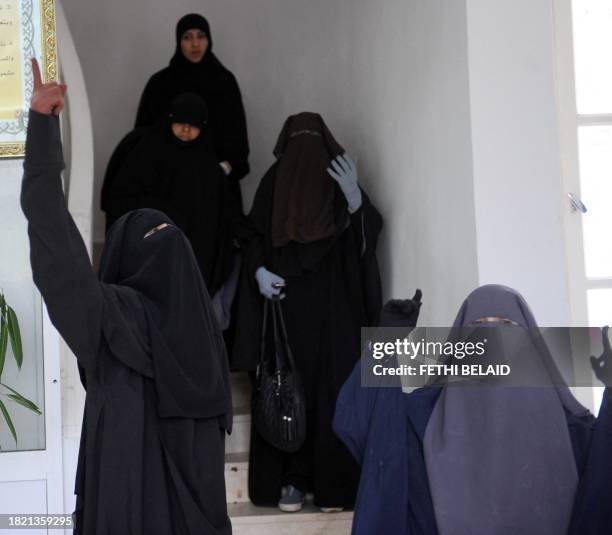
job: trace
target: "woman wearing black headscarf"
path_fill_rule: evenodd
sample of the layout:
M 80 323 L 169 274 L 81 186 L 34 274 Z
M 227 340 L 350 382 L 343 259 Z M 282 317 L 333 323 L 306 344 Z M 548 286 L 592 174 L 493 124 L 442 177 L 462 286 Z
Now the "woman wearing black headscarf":
M 102 191 L 102 207 L 107 213 L 107 228 L 128 211 L 138 208 L 155 208 L 167 214 L 181 229 L 190 241 L 209 293 L 214 297 L 227 281 L 234 264 L 236 249 L 233 241 L 235 224 L 240 212 L 215 157 L 209 133 L 206 103 L 197 95 L 188 92 L 177 97 L 171 105 L 165 121 L 155 126 L 136 130 L 121 142 L 109 164 Z
M 360 327 L 376 323 L 381 303 L 380 281 L 376 255 L 377 239 L 382 226 L 382 218 L 358 186 L 353 165 L 341 156 L 344 151 L 335 140 L 318 114 L 302 113 L 287 119 L 274 152 L 278 160 L 260 182 L 249 218 L 254 230 L 246 249 L 238 310 L 237 332 L 232 363 L 236 369 L 255 370 L 259 360 L 263 298 L 276 298 L 281 291 L 274 283 L 286 283 L 285 298 L 281 301 L 290 344 L 305 391 L 307 416 L 307 440 L 296 454 L 284 454 L 265 442 L 252 427 L 249 472 L 249 491 L 251 500 L 258 505 L 279 505 L 283 511 L 299 511 L 306 491 L 313 491 L 315 504 L 323 508 L 350 507 L 354 502 L 359 471 L 348 452 L 333 434 L 331 425 L 337 393 L 352 369 L 360 348 Z M 281 486 L 287 490 L 281 501 Z
M 141 97 L 136 120 L 135 127 L 150 126 L 164 119 L 173 100 L 181 93 L 192 92 L 202 97 L 209 107 L 209 120 L 213 143 L 217 158 L 229 180 L 231 189 L 236 198 L 241 199 L 239 180 L 249 172 L 248 158 L 249 148 L 245 114 L 239 87 L 233 74 L 224 66 L 213 52 L 213 42 L 209 24 L 205 18 L 197 14 L 188 14 L 179 20 L 176 27 L 176 49 L 169 66 L 153 75 L 148 82 Z
M 21 203 L 28 222 L 33 276 L 49 310 L 49 317 L 76 356 L 86 396 L 75 491 L 77 498 L 75 534 L 182 535 L 186 534 L 231 535 L 231 527 L 227 513 L 224 479 L 224 436 L 231 426 L 231 396 L 224 344 L 205 285 L 189 243 L 179 229 L 165 215 L 154 210 L 137 210 L 119 219 L 108 234 L 102 260 L 100 280 L 95 277 L 84 243 L 66 207 L 61 178 L 63 160 L 58 117 L 52 115 L 62 108 L 64 89 L 54 84 L 42 84 L 36 64 L 34 71 L 34 94 L 29 119 Z

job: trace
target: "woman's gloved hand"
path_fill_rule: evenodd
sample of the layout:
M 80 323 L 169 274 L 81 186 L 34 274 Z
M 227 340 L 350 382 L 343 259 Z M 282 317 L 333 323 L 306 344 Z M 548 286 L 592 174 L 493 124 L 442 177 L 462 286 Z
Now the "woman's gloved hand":
M 230 175 L 232 171 L 232 167 L 229 161 L 225 160 L 226 161 L 219 162 L 220 167 L 222 168 L 223 172 L 226 177 Z
M 390 300 L 384 306 L 381 313 L 379 324 L 380 327 L 414 327 L 416 326 L 420 310 L 422 294 L 421 290 L 417 289 L 412 299 L 402 300 Z
M 259 286 L 260 293 L 267 299 L 273 299 L 279 297 L 284 299 L 284 293 L 282 296 L 281 293 L 285 284 L 285 280 L 281 277 L 269 271 L 265 267 L 261 266 L 256 270 L 255 277 Z M 277 284 L 280 287 L 276 287 Z
M 343 193 L 347 201 L 348 209 L 351 214 L 355 212 L 361 207 L 362 201 L 361 191 L 358 185 L 358 178 L 356 165 L 348 155 L 338 155 L 331 163 L 331 168 L 328 168 L 327 171 L 333 179 L 337 182 Z
M 606 386 L 612 386 L 612 350 L 608 334 L 609 326 L 605 326 L 602 330 L 603 353 L 598 357 L 591 356 L 590 359 L 592 367 L 597 378 Z

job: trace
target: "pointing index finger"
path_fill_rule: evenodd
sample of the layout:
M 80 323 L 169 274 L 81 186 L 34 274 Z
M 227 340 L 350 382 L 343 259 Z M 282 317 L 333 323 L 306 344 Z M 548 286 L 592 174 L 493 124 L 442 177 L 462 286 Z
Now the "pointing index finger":
M 602 330 L 602 339 L 604 350 L 604 352 L 609 353 L 612 351 L 608 334 L 609 327 L 605 326 Z
M 31 60 L 33 78 L 34 90 L 35 91 L 43 85 L 42 78 L 39 66 L 37 59 L 33 57 Z

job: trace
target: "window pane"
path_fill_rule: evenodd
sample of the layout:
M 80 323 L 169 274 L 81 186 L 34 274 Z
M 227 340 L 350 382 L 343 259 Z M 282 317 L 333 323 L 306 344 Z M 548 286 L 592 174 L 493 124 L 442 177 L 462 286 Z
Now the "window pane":
M 18 318 L 23 346 L 23 366 L 19 372 L 10 347 L 0 381 L 37 405 L 43 414 L 39 416 L 8 397 L 12 392 L 4 387 L 0 387 L 0 398 L 8 410 L 16 431 L 18 442 L 14 441 L 3 416 L 0 416 L 0 455 L 8 451 L 35 450 L 45 449 L 44 365 L 43 360 L 42 329 L 42 307 L 41 298 L 33 284 L 29 258 L 29 245 L 26 229 L 26 221 L 19 204 L 19 198 L 21 182 L 21 160 L 0 161 L 0 286 Z
M 588 309 L 589 325 L 595 327 L 601 327 L 605 325 L 612 325 L 612 288 L 607 288 L 605 289 L 596 289 L 588 290 L 587 295 Z
M 574 55 L 575 59 L 577 108 L 579 114 L 591 114 L 612 113 L 612 69 L 610 69 L 610 58 L 612 58 L 612 0 L 573 0 Z
M 590 278 L 612 277 L 612 248 L 609 243 L 612 231 L 612 126 L 589 126 L 579 128 L 579 151 L 582 200 L 587 207 L 588 211 L 583 217 L 586 275 Z

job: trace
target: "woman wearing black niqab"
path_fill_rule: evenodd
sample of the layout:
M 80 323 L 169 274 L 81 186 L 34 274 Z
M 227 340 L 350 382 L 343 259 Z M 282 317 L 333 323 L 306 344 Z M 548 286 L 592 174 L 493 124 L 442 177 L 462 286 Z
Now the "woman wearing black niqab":
M 171 105 L 165 121 L 155 126 L 136 130 L 122 141 L 111 159 L 102 190 L 102 208 L 106 211 L 108 227 L 122 215 L 135 208 L 155 208 L 167 214 L 181 229 L 190 241 L 209 293 L 214 297 L 230 276 L 236 256 L 234 241 L 234 223 L 242 215 L 214 156 L 209 133 L 207 106 L 197 94 L 187 93 L 177 97 Z M 183 125 L 191 135 L 183 138 Z M 139 138 L 132 142 L 135 135 Z
M 319 115 L 312 113 L 301 113 L 287 119 L 275 149 L 277 160 L 259 184 L 249 218 L 253 231 L 245 250 L 238 310 L 237 330 L 232 364 L 235 369 L 255 370 L 259 360 L 259 341 L 261 337 L 263 295 L 270 298 L 281 291 L 273 289 L 274 282 L 286 282 L 285 297 L 281 302 L 287 328 L 288 338 L 305 391 L 307 418 L 307 440 L 296 454 L 284 454 L 264 441 L 252 426 L 249 471 L 249 496 L 256 505 L 279 505 L 283 511 L 298 511 L 305 492 L 313 491 L 315 504 L 323 508 L 351 507 L 354 503 L 359 471 L 347 450 L 333 434 L 331 424 L 338 391 L 350 373 L 360 352 L 360 327 L 376 323 L 381 304 L 380 280 L 376 255 L 377 238 L 382 226 L 381 216 L 353 179 L 352 184 L 334 181 L 326 169 L 340 171 L 332 161 L 345 152 L 337 143 Z M 282 486 L 289 491 L 280 503 Z
M 213 52 L 213 42 L 209 22 L 199 14 L 188 14 L 179 20 L 176 27 L 176 49 L 169 66 L 154 74 L 148 82 L 141 97 L 136 120 L 135 127 L 149 126 L 163 120 L 173 100 L 182 93 L 193 92 L 202 97 L 209 107 L 212 138 L 218 162 L 224 162 L 223 167 L 229 179 L 232 192 L 237 198 L 241 199 L 239 180 L 249 172 L 248 156 L 249 148 L 246 121 L 240 90 L 235 77 L 220 61 Z M 192 45 L 197 53 L 191 54 L 191 48 L 181 46 L 184 39 L 192 38 L 196 42 L 198 35 L 192 35 L 191 30 L 203 33 L 204 37 Z
M 46 108 L 38 102 L 54 94 L 51 84 L 41 85 L 39 76 L 29 118 L 21 202 L 28 221 L 33 276 L 48 308 L 51 320 L 76 356 L 86 392 L 86 396 L 75 491 L 77 497 L 76 534 L 185 535 L 231 535 L 231 527 L 227 513 L 224 479 L 224 434 L 231 428 L 231 394 L 224 346 L 209 297 L 188 240 L 166 215 L 154 210 L 137 210 L 119 219 L 109 233 L 103 254 L 100 281 L 96 278 L 81 237 L 66 207 L 61 178 L 63 161 L 58 118 L 51 113 L 64 102 L 58 97 Z

